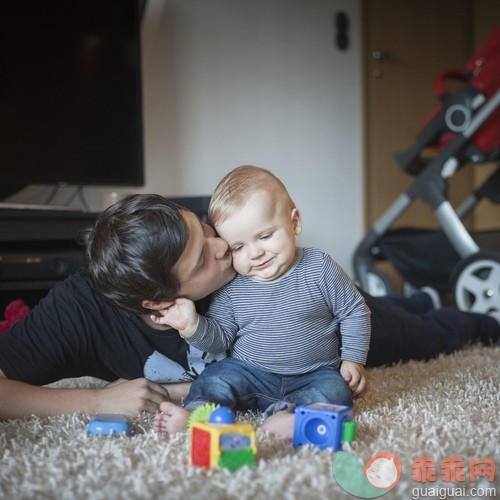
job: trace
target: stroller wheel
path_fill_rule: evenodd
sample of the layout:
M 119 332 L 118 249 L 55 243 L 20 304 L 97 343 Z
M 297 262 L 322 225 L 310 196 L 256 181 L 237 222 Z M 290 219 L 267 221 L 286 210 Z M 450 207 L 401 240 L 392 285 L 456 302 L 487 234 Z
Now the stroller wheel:
M 456 305 L 460 310 L 486 314 L 495 311 L 500 311 L 500 253 L 481 251 L 468 257 L 460 262 L 454 270 L 452 276 L 452 281 Z
M 390 279 L 387 274 L 382 271 L 374 269 L 367 272 L 366 277 L 367 288 L 365 291 L 373 297 L 390 295 L 394 294 L 394 287 Z

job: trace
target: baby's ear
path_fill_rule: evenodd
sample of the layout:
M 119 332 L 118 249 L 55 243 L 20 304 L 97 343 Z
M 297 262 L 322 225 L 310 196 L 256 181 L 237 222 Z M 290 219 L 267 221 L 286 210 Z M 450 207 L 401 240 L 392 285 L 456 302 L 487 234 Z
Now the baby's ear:
M 295 207 L 292 211 L 291 215 L 291 219 L 295 232 L 296 236 L 300 234 L 302 230 L 302 225 L 301 216 L 299 210 Z

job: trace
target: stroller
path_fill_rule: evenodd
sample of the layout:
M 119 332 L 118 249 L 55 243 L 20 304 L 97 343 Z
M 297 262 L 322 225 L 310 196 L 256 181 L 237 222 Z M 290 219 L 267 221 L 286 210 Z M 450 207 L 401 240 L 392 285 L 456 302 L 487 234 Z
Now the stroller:
M 485 313 L 500 310 L 500 231 L 468 232 L 462 221 L 481 200 L 486 198 L 495 203 L 500 203 L 500 27 L 486 41 L 478 52 L 467 63 L 464 71 L 446 71 L 435 77 L 434 90 L 441 103 L 428 116 L 417 135 L 415 144 L 405 151 L 396 153 L 394 157 L 400 168 L 415 178 L 407 190 L 397 197 L 356 248 L 353 260 L 355 280 L 362 289 L 374 295 L 394 294 L 394 288 L 387 274 L 376 267 L 377 261 L 389 260 L 404 281 L 406 291 L 431 285 L 442 294 L 452 293 L 457 307 L 462 310 Z M 447 199 L 447 180 L 466 164 L 481 164 L 495 162 L 496 169 L 482 185 L 471 194 L 455 209 Z M 417 197 L 431 207 L 440 227 L 436 230 L 411 228 L 390 229 L 392 225 Z M 461 88 L 453 95 L 448 91 L 445 82 L 459 82 Z M 423 153 L 433 149 L 436 155 L 428 160 Z

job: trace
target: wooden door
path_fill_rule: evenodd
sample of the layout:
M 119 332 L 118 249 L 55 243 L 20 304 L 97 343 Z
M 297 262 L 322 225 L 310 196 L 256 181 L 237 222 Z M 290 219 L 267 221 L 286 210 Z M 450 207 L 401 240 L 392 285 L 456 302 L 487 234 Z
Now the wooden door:
M 474 0 L 474 35 L 473 40 L 474 48 L 474 52 L 476 52 L 493 31 L 500 27 L 500 1 L 496 0 Z M 473 225 L 474 229 L 480 230 L 497 229 L 500 227 L 500 205 L 491 203 L 489 200 L 484 200 L 479 204 L 472 215 Z M 475 185 L 480 185 L 490 175 L 493 170 L 497 168 L 496 164 L 494 165 L 485 165 L 475 169 L 474 174 Z
M 365 167 L 366 217 L 367 229 L 371 226 L 394 200 L 412 181 L 412 177 L 402 171 L 391 156 L 397 151 L 405 150 L 415 142 L 416 135 L 423 121 L 438 103 L 433 90 L 432 83 L 435 76 L 446 69 L 462 69 L 473 52 L 471 15 L 472 5 L 469 0 L 366 0 L 363 4 L 365 111 Z M 431 209 L 418 199 L 395 225 L 434 227 L 437 225 Z M 462 170 L 450 184 L 450 200 L 459 201 L 472 190 L 473 179 L 471 170 Z

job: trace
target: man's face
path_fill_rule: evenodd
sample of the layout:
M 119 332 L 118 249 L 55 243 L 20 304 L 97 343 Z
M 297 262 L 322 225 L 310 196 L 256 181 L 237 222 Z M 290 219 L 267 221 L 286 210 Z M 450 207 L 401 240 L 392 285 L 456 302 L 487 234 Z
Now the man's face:
M 216 235 L 215 231 L 209 225 L 202 223 L 198 217 L 191 212 L 185 211 L 183 215 L 189 230 L 189 238 L 185 249 L 173 269 L 180 282 L 179 296 L 187 297 L 195 301 L 205 297 L 226 284 L 234 278 L 235 272 L 232 266 L 232 260 L 227 243 Z

